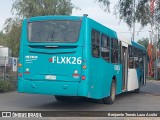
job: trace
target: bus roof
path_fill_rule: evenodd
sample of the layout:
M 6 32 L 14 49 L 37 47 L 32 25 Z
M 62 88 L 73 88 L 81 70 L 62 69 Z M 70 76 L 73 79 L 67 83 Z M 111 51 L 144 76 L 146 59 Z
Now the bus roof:
M 144 51 L 146 51 L 145 47 L 138 43 L 133 41 L 131 41 L 132 45 L 133 46 Z
M 136 42 L 132 41 L 129 39 L 117 33 L 118 38 L 119 40 L 124 42 L 137 48 L 145 51 L 145 47 L 142 45 Z
M 58 19 L 67 20 L 82 20 L 82 17 L 78 16 L 72 16 L 58 15 L 50 15 L 48 16 L 39 16 L 27 18 L 27 20 L 32 21 L 37 21 L 46 20 L 50 20 L 54 19 L 57 20 L 55 19 L 60 20 Z

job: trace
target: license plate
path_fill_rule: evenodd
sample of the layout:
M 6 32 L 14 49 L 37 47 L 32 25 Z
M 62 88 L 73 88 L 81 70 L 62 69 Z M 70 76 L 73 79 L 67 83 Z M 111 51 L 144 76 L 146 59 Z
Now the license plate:
M 56 76 L 54 75 L 47 75 L 46 74 L 45 79 L 52 80 L 56 80 Z

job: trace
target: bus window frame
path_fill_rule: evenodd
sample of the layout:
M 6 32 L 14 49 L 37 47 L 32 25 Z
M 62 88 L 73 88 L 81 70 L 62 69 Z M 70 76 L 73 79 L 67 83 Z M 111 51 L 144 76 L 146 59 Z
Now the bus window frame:
M 110 63 L 111 60 L 110 55 L 111 53 L 110 48 L 111 48 L 110 44 L 111 40 L 109 36 L 103 33 L 101 35 L 101 48 L 100 46 L 101 50 L 100 48 L 101 52 L 100 50 L 101 54 L 102 60 L 103 58 L 106 62 Z M 102 48 L 105 48 L 109 50 L 109 54 L 108 59 L 110 60 L 105 59 L 102 55 Z M 107 41 L 107 46 L 102 45 L 103 37 L 106 37 Z M 106 53 L 108 52 L 103 52 Z
M 138 51 L 140 51 L 137 48 L 134 47 L 134 51 L 133 52 L 134 52 L 134 68 L 139 68 L 139 52 Z M 138 60 L 135 60 L 136 57 L 138 57 L 137 59 L 138 59 Z M 138 63 L 138 65 L 136 65 L 136 62 Z M 138 62 L 137 61 L 138 61 Z
M 94 29 L 92 29 L 91 32 L 91 53 L 92 57 L 96 58 L 100 58 L 101 56 L 101 49 L 100 51 L 101 43 L 101 32 L 98 31 Z M 92 38 L 93 32 L 100 34 L 99 35 L 99 43 L 97 44 L 93 43 L 93 39 Z M 97 45 L 99 49 L 98 50 L 98 56 L 94 56 L 93 51 L 93 46 L 94 44 L 97 48 Z
M 118 63 L 121 64 L 122 62 L 122 42 L 120 41 L 118 41 L 118 53 L 119 51 L 118 56 L 119 57 L 118 60 L 119 60 Z
M 134 47 L 130 45 L 128 47 L 128 67 L 131 69 L 135 68 L 134 65 L 135 67 L 134 62 L 134 52 L 133 54 L 134 50 Z M 132 60 L 132 67 L 130 64 L 130 59 Z M 133 58 L 131 59 L 130 57 L 131 57 Z
M 118 39 L 111 38 L 111 63 L 114 64 L 118 64 L 119 62 L 119 55 L 118 48 L 119 50 L 118 43 Z M 116 58 L 117 56 L 117 60 L 116 63 L 114 59 L 114 62 L 112 58 L 114 57 L 112 56 L 114 51 L 117 51 L 117 54 Z M 116 46 L 114 42 L 114 40 L 116 42 Z
M 142 50 L 139 50 L 139 59 L 138 58 L 139 64 L 139 68 L 141 68 L 142 69 L 144 65 L 143 64 L 144 58 L 143 57 L 144 55 Z M 140 61 L 141 58 L 143 60 Z

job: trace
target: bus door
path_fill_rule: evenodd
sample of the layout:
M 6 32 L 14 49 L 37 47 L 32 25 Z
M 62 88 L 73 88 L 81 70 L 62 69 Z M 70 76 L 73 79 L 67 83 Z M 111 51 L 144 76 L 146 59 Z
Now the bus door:
M 127 62 L 128 64 L 128 60 L 127 57 L 128 59 L 127 55 L 128 57 L 127 53 L 128 55 L 127 50 L 128 52 L 127 47 L 123 46 L 122 46 L 122 89 L 123 91 L 127 90 L 127 77 L 128 73 L 127 75 L 128 71 L 128 66 Z
M 141 77 L 140 86 L 146 85 L 146 55 L 142 53 L 141 52 L 141 56 L 139 60 L 141 73 Z
M 146 55 L 143 55 L 143 59 L 144 67 L 143 65 L 144 70 L 143 79 L 143 85 L 146 85 L 146 64 L 147 66 L 146 61 Z

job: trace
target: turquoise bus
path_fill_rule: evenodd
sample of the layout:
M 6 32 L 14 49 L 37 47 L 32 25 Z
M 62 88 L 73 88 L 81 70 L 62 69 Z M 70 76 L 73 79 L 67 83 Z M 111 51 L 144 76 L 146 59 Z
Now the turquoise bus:
M 145 70 L 146 58 L 146 51 L 144 47 L 137 43 L 127 39 L 120 36 L 114 31 L 89 18 L 85 15 L 80 17 L 74 16 L 41 16 L 24 19 L 22 26 L 22 31 L 20 45 L 19 67 L 18 70 L 18 92 L 23 93 L 35 94 L 54 95 L 58 101 L 63 101 L 70 100 L 75 97 L 83 97 L 92 98 L 98 100 L 102 100 L 106 104 L 113 104 L 116 95 L 124 92 L 131 91 L 139 92 L 140 87 L 146 84 Z

